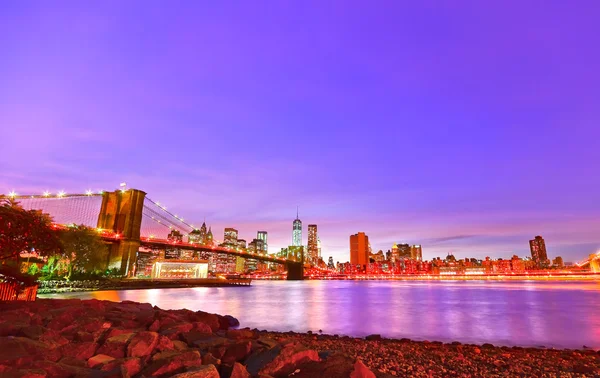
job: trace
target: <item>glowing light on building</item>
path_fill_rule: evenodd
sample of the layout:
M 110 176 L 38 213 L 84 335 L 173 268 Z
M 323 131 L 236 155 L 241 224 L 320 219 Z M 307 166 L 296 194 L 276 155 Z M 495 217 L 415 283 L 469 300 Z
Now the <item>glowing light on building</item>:
M 62 191 L 60 191 L 57 193 L 57 197 L 60 198 L 64 197 L 66 194 L 65 192 L 61 190 Z
M 44 197 L 48 197 L 52 194 L 48 191 L 45 191 L 43 194 Z
M 7 195 L 11 198 L 13 198 L 17 196 L 17 194 L 14 190 L 12 191 Z

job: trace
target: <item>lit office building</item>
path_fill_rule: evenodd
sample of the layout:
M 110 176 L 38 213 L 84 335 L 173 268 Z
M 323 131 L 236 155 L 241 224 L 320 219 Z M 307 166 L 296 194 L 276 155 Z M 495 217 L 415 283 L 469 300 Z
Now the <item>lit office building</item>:
M 350 263 L 355 266 L 357 265 L 366 266 L 369 262 L 369 242 L 368 237 L 363 231 L 358 233 L 350 236 Z
M 297 213 L 297 217 L 293 222 L 292 246 L 299 247 L 303 246 L 302 245 L 302 223 L 298 216 L 298 211 Z
M 267 254 L 268 250 L 268 244 L 267 237 L 268 235 L 266 231 L 258 231 L 257 234 L 257 239 L 262 241 L 263 242 L 262 247 L 262 252 L 263 254 Z
M 310 264 L 317 265 L 319 255 L 318 244 L 317 225 L 311 223 L 308 227 L 308 238 L 307 253 L 308 261 Z

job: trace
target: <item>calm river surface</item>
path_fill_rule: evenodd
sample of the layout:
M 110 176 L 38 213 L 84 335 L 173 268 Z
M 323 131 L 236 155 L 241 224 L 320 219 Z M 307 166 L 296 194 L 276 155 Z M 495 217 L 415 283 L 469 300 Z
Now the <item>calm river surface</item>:
M 129 290 L 40 295 L 47 298 L 92 298 L 115 301 L 127 300 L 150 303 L 165 309 L 185 308 L 223 314 L 231 314 L 240 320 L 241 326 L 278 331 L 315 332 L 321 329 L 324 333 L 356 336 L 363 336 L 376 333 L 389 337 L 436 341 L 459 341 L 467 343 L 491 343 L 497 345 L 511 345 L 580 348 L 584 345 L 600 349 L 600 282 L 556 282 L 418 281 L 255 281 L 248 287 Z

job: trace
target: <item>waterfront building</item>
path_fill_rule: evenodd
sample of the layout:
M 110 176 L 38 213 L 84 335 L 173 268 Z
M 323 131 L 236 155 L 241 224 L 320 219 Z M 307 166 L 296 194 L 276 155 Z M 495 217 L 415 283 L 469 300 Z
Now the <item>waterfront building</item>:
M 262 248 L 262 252 L 263 254 L 267 254 L 268 250 L 268 245 L 267 236 L 268 236 L 266 231 L 258 231 L 257 234 L 257 239 L 263 241 Z
M 535 238 L 529 241 L 530 246 L 531 258 L 538 268 L 543 267 L 548 265 L 548 259 L 547 252 L 544 239 L 540 236 L 536 236 Z
M 414 260 L 418 261 L 422 261 L 422 249 L 421 245 L 413 245 L 410 250 L 411 259 Z
M 350 236 L 350 264 L 355 266 L 359 265 L 364 268 L 369 262 L 369 240 L 367 235 L 363 231 L 358 233 Z
M 307 252 L 308 262 L 312 265 L 316 265 L 319 257 L 318 244 L 317 225 L 313 224 L 308 224 L 308 237 Z
M 511 259 L 511 267 L 513 272 L 524 272 L 526 269 L 525 262 L 517 256 L 513 255 Z
M 238 250 L 242 251 L 246 251 L 247 247 L 247 245 L 246 240 L 242 239 L 238 239 L 237 242 L 237 246 Z
M 293 246 L 297 247 L 301 247 L 302 245 L 302 223 L 300 219 L 299 218 L 299 214 L 297 209 L 297 216 L 293 223 L 292 245 Z
M 564 266 L 563 258 L 561 256 L 557 256 L 553 261 L 552 263 L 553 267 L 558 268 L 563 268 Z

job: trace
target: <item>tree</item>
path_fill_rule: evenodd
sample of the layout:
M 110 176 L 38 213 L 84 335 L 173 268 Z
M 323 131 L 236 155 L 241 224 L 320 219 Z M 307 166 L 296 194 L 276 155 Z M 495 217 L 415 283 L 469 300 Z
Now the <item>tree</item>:
M 95 230 L 82 225 L 78 226 L 70 227 L 64 230 L 60 231 L 60 238 L 63 248 L 62 259 L 67 265 L 67 273 L 66 278 L 70 279 L 74 273 L 95 273 L 105 270 L 108 256 L 108 249 L 98 234 Z
M 11 199 L 0 199 L 0 261 L 4 263 L 11 260 L 19 264 L 21 253 L 34 251 L 41 256 L 46 256 L 61 253 L 61 244 L 57 234 L 52 225 L 52 220 L 49 215 L 45 214 L 38 210 L 24 210 L 18 203 Z

